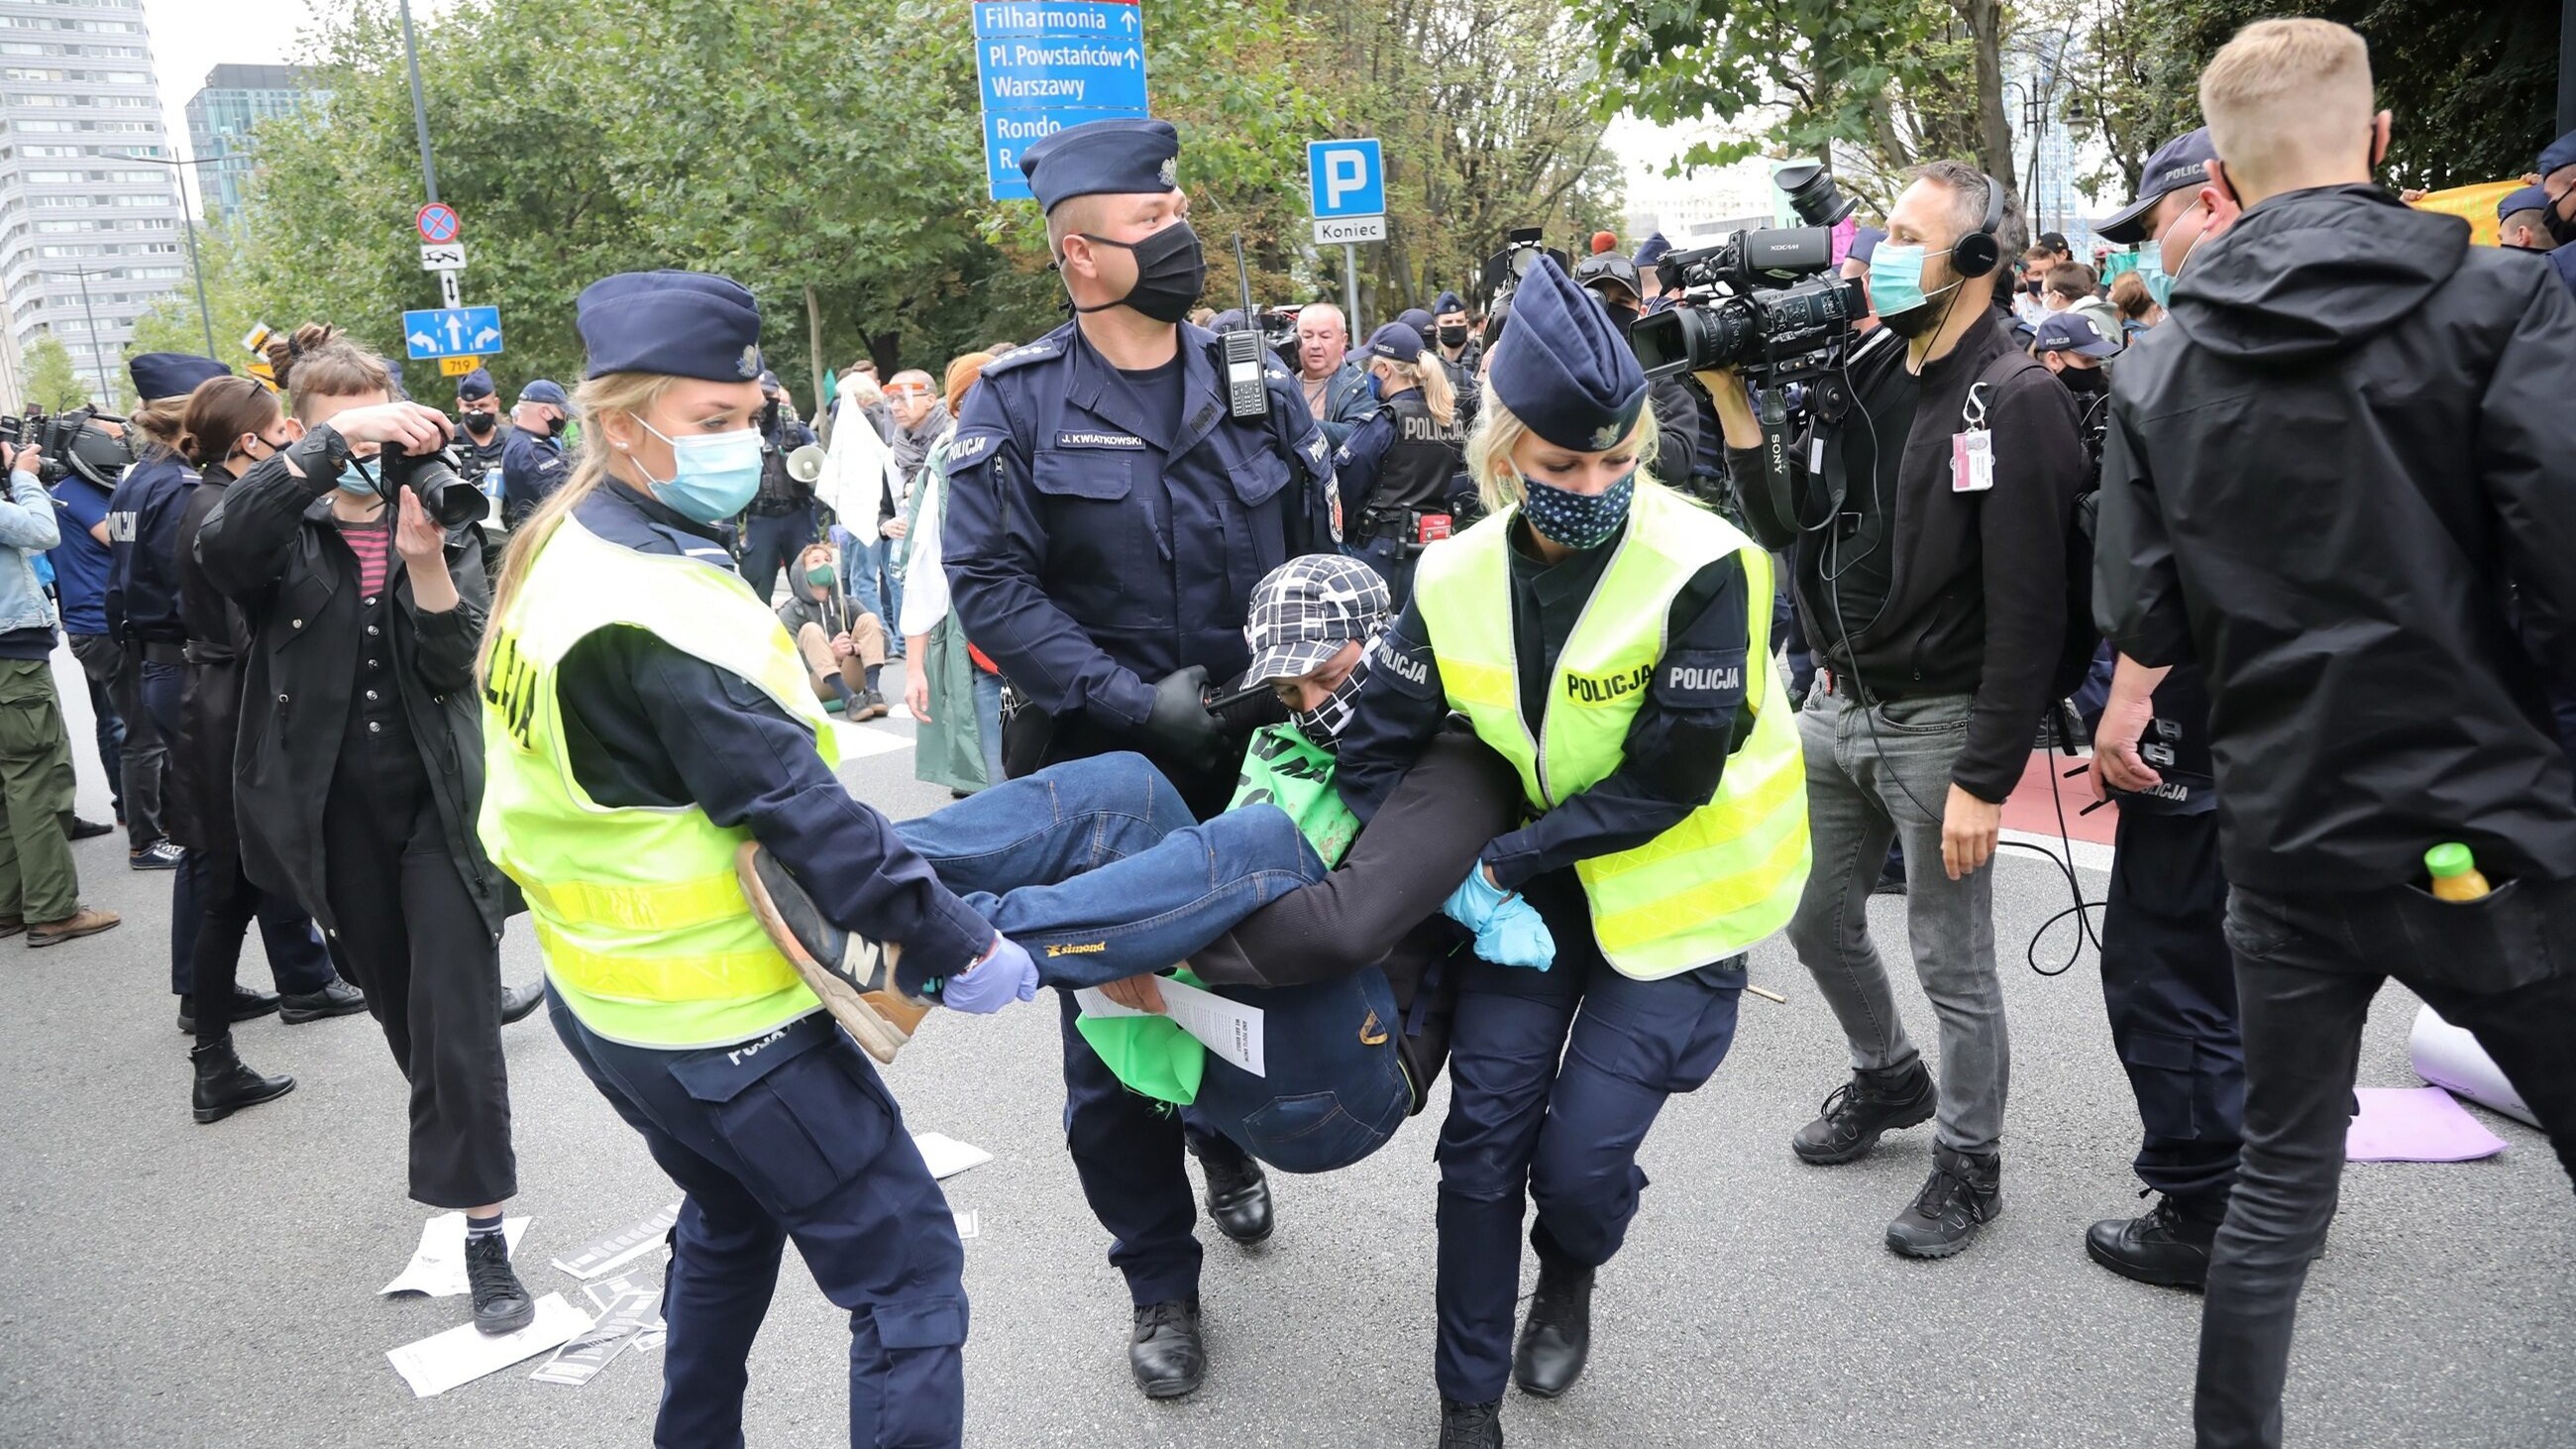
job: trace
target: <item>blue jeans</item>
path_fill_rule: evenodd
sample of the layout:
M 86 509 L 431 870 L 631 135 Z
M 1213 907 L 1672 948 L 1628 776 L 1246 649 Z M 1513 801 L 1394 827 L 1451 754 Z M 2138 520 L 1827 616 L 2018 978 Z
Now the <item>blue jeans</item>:
M 903 636 L 894 626 L 900 615 L 903 589 L 901 570 L 893 561 L 893 551 L 900 545 L 898 540 L 881 537 L 871 550 L 880 580 L 879 593 L 886 607 L 879 616 L 887 622 L 889 634 L 888 658 L 900 659 L 906 657 L 906 644 Z
M 1404 1026 L 1385 975 L 1374 966 L 1338 980 L 1274 989 L 1220 987 L 1219 995 L 1263 1009 L 1265 1076 L 1256 1076 L 1211 1053 L 1191 1113 L 1204 1125 L 1280 1170 L 1305 1174 L 1339 1169 L 1371 1155 L 1390 1140 L 1412 1108 L 1413 1094 L 1397 1045 Z
M 1062 763 L 986 790 L 895 829 L 965 903 L 1035 958 L 1045 985 L 1077 989 L 1167 969 L 1204 948 L 1263 905 L 1325 876 L 1321 862 L 1283 811 L 1254 805 L 1195 824 L 1175 787 L 1141 754 L 1117 753 Z

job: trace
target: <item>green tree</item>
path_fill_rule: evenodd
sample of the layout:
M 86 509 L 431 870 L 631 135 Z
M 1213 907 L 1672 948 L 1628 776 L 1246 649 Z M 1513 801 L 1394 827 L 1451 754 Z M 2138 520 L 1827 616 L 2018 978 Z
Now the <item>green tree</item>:
M 94 393 L 93 383 L 82 380 L 67 349 L 60 339 L 48 332 L 40 334 L 24 351 L 23 359 L 27 406 L 49 412 L 61 411 L 90 401 Z

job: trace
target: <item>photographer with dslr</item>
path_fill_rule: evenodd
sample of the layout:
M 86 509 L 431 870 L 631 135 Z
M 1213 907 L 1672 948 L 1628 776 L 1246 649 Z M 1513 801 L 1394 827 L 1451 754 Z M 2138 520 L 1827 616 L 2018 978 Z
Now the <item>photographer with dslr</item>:
M 410 1086 L 410 1193 L 417 1202 L 467 1213 L 466 1260 L 478 1330 L 505 1334 L 533 1321 L 534 1303 L 510 1267 L 501 1205 L 517 1191 L 504 1058 L 497 940 L 514 898 L 476 836 L 484 770 L 480 710 L 473 670 L 488 598 L 473 517 L 480 517 L 481 493 L 444 469 L 450 423 L 434 408 L 394 400 L 390 366 L 322 325 L 306 325 L 269 354 L 301 438 L 231 482 L 197 533 L 195 554 L 208 582 L 238 606 L 250 626 L 234 787 L 244 870 L 254 883 L 300 902 L 324 927 L 342 969 L 361 987 Z
M 1993 942 L 1991 858 L 1997 847 L 2002 802 L 2021 778 L 2059 659 L 2068 615 L 2066 541 L 2076 488 L 2086 471 L 2072 395 L 2011 342 L 1990 302 L 1989 275 L 2017 250 L 2001 194 L 1991 179 L 1961 163 L 1927 165 L 1899 197 L 1869 264 L 1868 299 L 1881 323 L 1815 401 L 1815 440 L 1772 452 L 1743 386 L 1726 371 L 1701 374 L 1718 407 L 1748 528 L 1767 548 L 1792 550 L 1798 611 L 1821 670 L 1801 720 L 1816 863 L 1789 933 L 1846 1032 L 1854 1073 L 1791 1144 L 1804 1162 L 1841 1165 L 1866 1156 L 1884 1131 L 1939 1117 L 1932 1174 L 1886 1231 L 1889 1248 L 1908 1257 L 1956 1254 L 2000 1211 L 2000 1143 L 2007 1077 L 2006 1031 Z M 1904 847 L 1915 969 L 1940 1021 L 1942 1081 L 1938 1090 L 1903 1026 L 1865 911 L 1892 836 Z
M 25 931 L 29 947 L 43 947 L 113 928 L 121 918 L 110 912 L 80 906 L 78 877 L 61 820 L 72 809 L 69 745 L 49 662 L 56 643 L 54 613 L 37 578 L 33 558 L 60 541 L 56 507 L 40 481 L 44 461 L 37 447 L 0 444 L 8 465 L 8 498 L 0 503 L 0 937 Z

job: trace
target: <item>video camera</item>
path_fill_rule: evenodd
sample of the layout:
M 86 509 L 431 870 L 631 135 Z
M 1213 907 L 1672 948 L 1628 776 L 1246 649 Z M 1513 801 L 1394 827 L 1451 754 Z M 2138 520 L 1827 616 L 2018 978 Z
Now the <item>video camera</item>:
M 1573 263 L 1563 250 L 1543 246 L 1543 229 L 1533 227 L 1507 229 L 1504 248 L 1485 259 L 1480 269 L 1480 283 L 1490 299 L 1489 311 L 1499 311 L 1504 308 L 1523 277 L 1541 255 L 1552 257 L 1560 267 L 1570 273 Z
M 126 419 L 87 405 L 50 414 L 31 407 L 24 415 L 0 416 L 0 441 L 14 448 L 32 446 L 41 453 L 40 482 L 49 489 L 67 476 L 77 474 L 102 489 L 114 489 L 121 474 L 135 459 L 128 438 L 99 424 L 125 425 Z
M 1851 322 L 1868 311 L 1865 296 L 1858 284 L 1827 275 L 1834 266 L 1831 228 L 1853 212 L 1857 204 L 1840 194 L 1825 166 L 1809 164 L 1783 169 L 1777 179 L 1806 227 L 1736 231 L 1711 246 L 1669 253 L 1657 263 L 1663 291 L 1678 298 L 1677 306 L 1637 320 L 1630 341 L 1648 378 L 1718 368 L 1733 369 L 1760 383 L 1775 385 L 1828 373 L 1840 366 L 1852 336 Z
M 477 484 L 467 482 L 461 474 L 462 464 L 452 448 L 446 447 L 415 454 L 403 452 L 398 445 L 387 444 L 378 461 L 388 504 L 395 503 L 395 489 L 408 486 L 420 501 L 425 512 L 444 528 L 455 528 L 466 523 L 483 521 L 488 515 L 488 497 Z

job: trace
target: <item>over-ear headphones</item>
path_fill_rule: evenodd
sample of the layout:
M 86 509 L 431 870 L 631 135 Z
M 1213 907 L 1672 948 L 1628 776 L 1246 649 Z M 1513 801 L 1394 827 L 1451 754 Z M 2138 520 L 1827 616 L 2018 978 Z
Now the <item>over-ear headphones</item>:
M 1991 175 L 1979 173 L 1986 189 L 1986 205 L 1984 215 L 1976 230 L 1959 238 L 1952 248 L 1950 258 L 1953 271 L 1962 278 L 1977 278 L 1990 274 L 2001 261 L 2001 247 L 1996 235 L 2004 220 L 2004 191 Z

